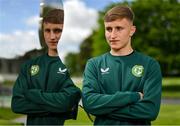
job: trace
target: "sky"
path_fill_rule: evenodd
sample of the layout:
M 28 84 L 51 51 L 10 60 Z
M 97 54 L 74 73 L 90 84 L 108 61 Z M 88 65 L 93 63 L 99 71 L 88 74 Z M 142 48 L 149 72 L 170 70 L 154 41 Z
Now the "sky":
M 39 42 L 38 29 L 39 25 L 40 5 L 41 0 L 0 0 L 0 58 L 13 58 L 17 56 L 22 56 L 27 52 L 33 49 L 40 49 L 41 47 Z M 93 29 L 97 27 L 98 11 L 103 10 L 104 7 L 111 3 L 116 3 L 122 0 L 62 0 L 65 13 L 65 19 L 63 33 L 58 45 L 58 51 L 61 58 L 64 59 L 65 55 L 69 52 L 79 52 L 79 46 L 83 40 L 91 34 Z M 57 0 L 49 0 L 52 1 L 59 1 Z

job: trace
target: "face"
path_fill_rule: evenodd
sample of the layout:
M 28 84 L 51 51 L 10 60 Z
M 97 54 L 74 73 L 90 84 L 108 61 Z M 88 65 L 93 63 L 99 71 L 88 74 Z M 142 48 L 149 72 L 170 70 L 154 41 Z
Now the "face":
M 131 37 L 134 33 L 136 29 L 135 26 L 133 26 L 132 22 L 131 22 L 125 18 L 121 19 L 118 19 L 114 21 L 110 22 L 104 22 L 105 26 L 105 34 L 107 41 L 110 46 L 112 51 L 118 51 L 122 50 L 123 51 L 127 51 L 127 49 L 131 48 Z
M 63 25 L 64 24 L 60 24 L 46 23 L 47 22 L 43 23 L 43 30 L 45 41 L 47 45 L 49 50 L 57 50 L 57 45 L 62 33 Z

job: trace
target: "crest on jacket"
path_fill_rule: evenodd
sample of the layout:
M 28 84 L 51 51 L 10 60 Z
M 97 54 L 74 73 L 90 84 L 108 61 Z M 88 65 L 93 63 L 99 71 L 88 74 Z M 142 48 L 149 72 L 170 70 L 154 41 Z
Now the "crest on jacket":
M 142 76 L 144 72 L 144 67 L 141 65 L 134 65 L 132 69 L 132 74 L 137 77 L 142 77 Z
M 31 76 L 33 76 L 37 74 L 38 74 L 39 70 L 39 66 L 37 65 L 32 65 L 30 70 Z

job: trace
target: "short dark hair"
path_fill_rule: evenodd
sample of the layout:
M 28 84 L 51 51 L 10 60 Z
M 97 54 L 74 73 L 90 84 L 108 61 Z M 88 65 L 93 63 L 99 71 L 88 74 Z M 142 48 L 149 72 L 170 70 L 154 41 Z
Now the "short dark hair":
M 114 7 L 108 11 L 105 15 L 104 20 L 105 22 L 109 22 L 119 19 L 125 18 L 132 22 L 133 22 L 134 18 L 134 14 L 131 8 L 127 6 L 123 5 L 118 5 Z
M 63 24 L 64 22 L 64 10 L 60 9 L 56 9 L 49 11 L 43 18 L 43 23 L 47 22 L 57 24 Z

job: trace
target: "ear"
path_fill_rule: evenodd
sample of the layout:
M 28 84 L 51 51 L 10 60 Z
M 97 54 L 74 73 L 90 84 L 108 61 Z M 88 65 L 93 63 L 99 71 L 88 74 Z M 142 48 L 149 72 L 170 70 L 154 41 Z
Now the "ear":
M 130 37 L 132 37 L 136 30 L 136 26 L 132 25 L 134 26 L 131 26 Z

